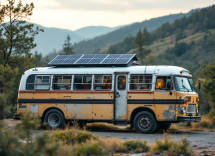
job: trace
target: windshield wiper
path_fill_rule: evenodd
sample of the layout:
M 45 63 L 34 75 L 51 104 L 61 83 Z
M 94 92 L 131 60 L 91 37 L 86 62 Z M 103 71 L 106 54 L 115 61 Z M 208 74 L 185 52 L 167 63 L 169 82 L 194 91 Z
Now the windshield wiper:
M 185 88 L 189 93 L 189 91 L 183 84 L 183 79 L 181 80 L 182 82 L 182 87 Z
M 181 86 L 184 88 L 189 92 L 189 90 L 183 85 Z

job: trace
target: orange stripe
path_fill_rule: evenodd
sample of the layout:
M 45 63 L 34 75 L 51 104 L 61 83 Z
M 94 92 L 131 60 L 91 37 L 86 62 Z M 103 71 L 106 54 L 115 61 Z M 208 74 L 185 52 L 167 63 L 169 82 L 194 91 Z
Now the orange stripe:
M 128 91 L 128 93 L 133 93 L 131 94 L 135 93 L 146 94 L 154 94 L 154 92 L 152 91 Z
M 115 91 L 17 91 L 20 93 L 112 93 Z

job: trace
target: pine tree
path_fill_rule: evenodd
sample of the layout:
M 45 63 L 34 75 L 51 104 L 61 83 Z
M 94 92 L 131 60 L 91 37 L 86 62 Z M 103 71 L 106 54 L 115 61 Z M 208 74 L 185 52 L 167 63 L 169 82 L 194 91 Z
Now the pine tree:
M 215 118 L 215 95 L 214 97 L 215 93 L 215 62 L 212 62 L 214 63 L 210 63 L 208 66 L 207 65 L 205 70 L 203 70 L 203 73 L 205 77 L 205 82 L 203 84 L 203 89 L 206 94 L 207 94 L 207 98 L 209 99 L 209 103 L 212 109 L 210 110 L 209 117 L 211 118 Z M 215 55 L 215 52 L 214 53 Z M 215 61 L 215 58 L 214 59 Z
M 66 40 L 65 41 L 64 45 L 63 46 L 63 54 L 65 55 L 69 55 L 74 54 L 73 47 L 72 49 L 72 44 L 70 42 L 71 39 L 69 35 L 68 35 Z
M 134 41 L 134 45 L 138 50 L 142 65 L 144 63 L 143 59 L 152 51 L 148 49 L 147 48 L 146 46 L 150 43 L 149 34 L 146 29 L 145 27 L 142 33 L 140 28 L 136 36 L 135 37 Z M 143 47 L 144 46 L 146 47 Z
M 22 74 L 19 73 L 17 72 L 19 67 L 21 73 L 25 70 L 30 67 L 34 59 L 31 54 L 30 50 L 36 47 L 36 45 L 34 42 L 35 35 L 37 35 L 43 29 L 36 28 L 36 30 L 33 29 L 34 24 L 27 24 L 25 20 L 27 20 L 29 16 L 33 15 L 34 3 L 23 5 L 21 0 L 15 6 L 15 0 L 7 0 L 8 4 L 1 6 L 0 11 L 0 75 L 5 75 L 5 76 L 0 78 L 0 94 L 8 96 L 12 93 L 11 90 L 13 90 L 17 92 L 17 88 L 12 88 L 12 84 L 19 84 L 13 81 L 18 81 Z M 3 117 L 4 108 L 5 104 L 5 100 L 0 100 L 0 118 Z M 11 76 L 6 76 L 12 72 L 14 73 Z M 5 22 L 5 19 L 10 20 Z M 14 98 L 7 98 L 12 100 Z

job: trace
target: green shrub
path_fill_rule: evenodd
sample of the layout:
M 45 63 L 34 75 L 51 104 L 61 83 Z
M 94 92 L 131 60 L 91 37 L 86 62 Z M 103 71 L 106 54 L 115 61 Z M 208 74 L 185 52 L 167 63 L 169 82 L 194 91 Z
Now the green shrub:
M 142 152 L 148 151 L 150 148 L 147 144 L 147 142 L 146 141 L 136 140 L 128 140 L 130 141 L 126 141 L 123 143 L 123 147 L 124 146 L 129 150 L 136 150 L 140 151 L 141 148 L 142 150 Z
M 87 144 L 83 144 L 75 153 L 76 156 L 102 156 L 109 155 L 109 152 L 102 149 L 102 147 L 100 147 L 98 143 L 94 143 L 89 145 Z
M 164 138 L 161 140 L 156 140 L 156 142 L 154 146 L 152 147 L 152 151 L 167 151 L 166 155 L 178 155 L 182 154 L 186 155 L 190 155 L 191 151 L 189 146 L 189 142 L 186 138 L 182 138 L 180 141 L 180 142 L 173 141 L 167 134 L 164 134 Z
M 48 133 L 43 133 L 39 135 L 38 135 L 34 138 L 32 137 L 31 130 L 34 129 L 38 128 L 38 124 L 39 120 L 38 118 L 31 117 L 29 113 L 28 112 L 25 116 L 21 118 L 21 123 L 17 124 L 14 131 L 11 131 L 7 129 L 4 125 L 0 123 L 0 155 L 3 156 L 21 156 L 25 155 L 32 156 L 39 156 L 37 155 L 49 156 L 54 155 L 55 152 L 58 148 L 60 144 L 58 143 L 53 143 L 51 144 L 47 142 L 50 138 L 50 137 Z
M 52 134 L 51 141 L 59 141 L 67 144 L 82 143 L 87 141 L 88 140 L 96 140 L 98 137 L 94 135 L 90 132 L 84 131 L 86 130 L 80 130 L 76 129 L 72 128 L 74 129 L 58 130 L 56 131 Z

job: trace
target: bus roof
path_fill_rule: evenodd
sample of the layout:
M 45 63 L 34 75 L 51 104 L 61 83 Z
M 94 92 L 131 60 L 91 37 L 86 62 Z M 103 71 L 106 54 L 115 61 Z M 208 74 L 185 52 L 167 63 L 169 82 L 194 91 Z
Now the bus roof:
M 191 78 L 191 75 L 188 70 L 181 67 L 175 66 L 168 66 L 162 65 L 164 66 L 138 66 L 118 67 L 63 67 L 59 68 L 53 67 L 39 67 L 30 69 L 26 71 L 25 70 L 26 77 L 27 75 L 36 74 L 113 74 L 116 72 L 121 72 L 133 74 L 146 74 L 165 75 L 177 75 L 190 76 Z

